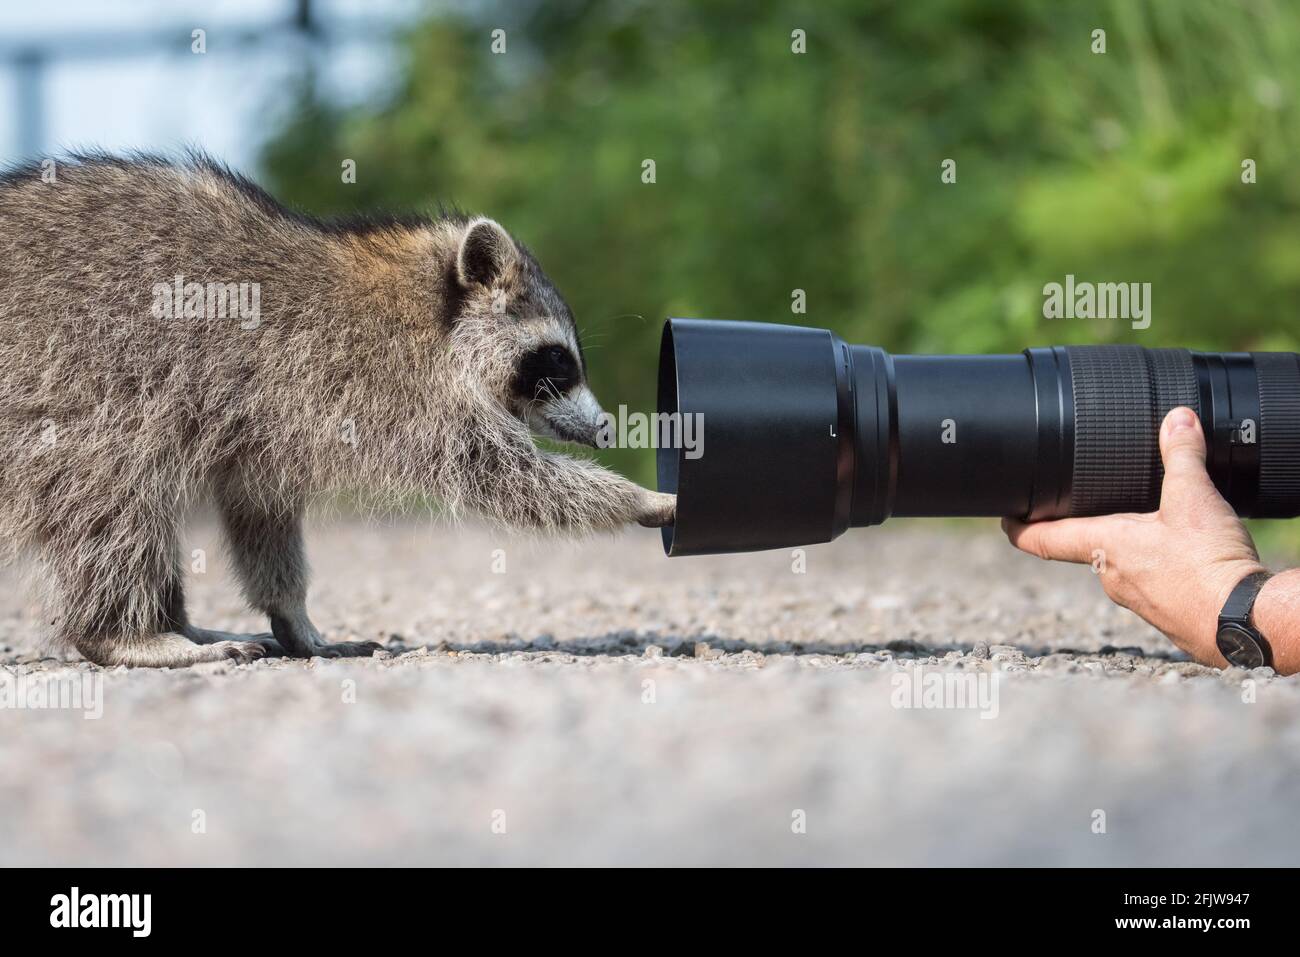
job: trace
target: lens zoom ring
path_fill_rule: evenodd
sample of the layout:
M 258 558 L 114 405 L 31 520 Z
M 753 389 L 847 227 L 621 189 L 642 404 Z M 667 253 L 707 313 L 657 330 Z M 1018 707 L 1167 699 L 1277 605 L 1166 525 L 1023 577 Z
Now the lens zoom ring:
M 1164 415 L 1177 404 L 1199 409 L 1197 385 L 1190 354 L 1184 350 L 1149 350 L 1134 346 L 1068 347 L 1074 398 L 1075 424 L 1074 465 L 1070 515 L 1080 516 L 1129 511 L 1151 511 L 1157 507 L 1163 473 L 1159 454 L 1158 431 Z
M 1255 514 L 1270 517 L 1293 517 L 1300 513 L 1300 359 L 1293 353 L 1252 353 L 1258 375 L 1260 396 L 1259 451 L 1259 489 Z

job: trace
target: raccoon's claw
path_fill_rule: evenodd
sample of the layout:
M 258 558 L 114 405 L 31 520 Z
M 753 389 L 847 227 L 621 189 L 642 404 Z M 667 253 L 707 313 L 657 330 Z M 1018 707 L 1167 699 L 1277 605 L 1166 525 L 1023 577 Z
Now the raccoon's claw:
M 260 645 L 264 650 L 266 657 L 278 658 L 279 657 L 287 657 L 286 651 L 273 636 L 268 633 L 267 634 L 254 636 L 247 640 L 253 643 Z
M 247 663 L 261 658 L 267 655 L 269 649 L 260 642 L 252 641 L 220 641 L 209 646 L 215 650 L 222 652 L 228 658 L 240 663 Z
M 654 492 L 647 492 L 646 501 L 637 520 L 639 525 L 650 528 L 657 528 L 673 524 L 675 520 L 676 497 L 670 494 Z

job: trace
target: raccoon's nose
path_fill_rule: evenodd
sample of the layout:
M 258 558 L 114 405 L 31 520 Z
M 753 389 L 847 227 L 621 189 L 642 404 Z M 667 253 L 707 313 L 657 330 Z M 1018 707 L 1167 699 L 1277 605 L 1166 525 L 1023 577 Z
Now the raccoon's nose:
M 606 420 L 606 415 L 590 388 L 584 385 L 576 393 L 575 398 L 586 424 L 584 431 L 588 434 L 583 438 L 583 443 L 597 449 L 600 445 L 601 430 Z

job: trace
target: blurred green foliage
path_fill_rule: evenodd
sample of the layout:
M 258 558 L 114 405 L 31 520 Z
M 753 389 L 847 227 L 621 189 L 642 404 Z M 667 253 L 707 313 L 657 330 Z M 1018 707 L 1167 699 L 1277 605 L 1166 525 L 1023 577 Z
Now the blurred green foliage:
M 262 160 L 267 184 L 283 199 L 316 212 L 433 207 L 440 200 L 496 217 L 530 246 L 574 307 L 603 403 L 652 409 L 659 330 L 667 314 L 816 324 L 897 352 L 1018 351 L 1026 345 L 1117 341 L 1211 349 L 1300 349 L 1300 7 L 1286 0 L 897 0 L 820 0 L 815 4 L 562 0 L 538 4 L 476 3 L 463 9 L 438 7 L 399 44 L 403 78 L 385 102 L 344 108 L 323 97 L 316 75 L 306 72 Z M 1069 274 L 1083 281 L 1152 283 L 1152 326 L 1136 332 L 1124 320 L 1044 320 L 1042 287 Z M 649 452 L 609 452 L 610 463 L 647 481 L 654 473 Z M 341 183 L 340 162 L 357 160 L 357 184 Z M 790 313 L 794 289 L 806 290 L 807 314 Z M 506 53 L 491 52 L 491 30 L 506 30 Z M 956 184 L 941 183 L 941 162 L 956 160 Z M 1257 184 L 1242 183 L 1242 161 L 1257 163 Z M 806 30 L 806 53 L 792 53 L 794 29 Z M 656 183 L 641 182 L 645 158 L 656 163 Z M 1106 53 L 1093 53 L 1094 29 L 1105 29 Z

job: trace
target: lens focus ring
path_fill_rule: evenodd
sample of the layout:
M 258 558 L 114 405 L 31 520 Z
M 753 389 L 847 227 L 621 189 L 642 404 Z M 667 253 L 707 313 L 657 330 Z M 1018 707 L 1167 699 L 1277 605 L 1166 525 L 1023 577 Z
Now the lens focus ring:
M 1152 511 L 1157 507 L 1163 474 L 1158 444 L 1159 427 L 1167 411 L 1182 404 L 1199 412 L 1199 395 L 1190 353 L 1185 350 L 1148 350 L 1139 346 L 1115 346 L 1067 347 L 1074 394 L 1074 463 L 1070 510 L 1072 517 L 1131 511 Z

